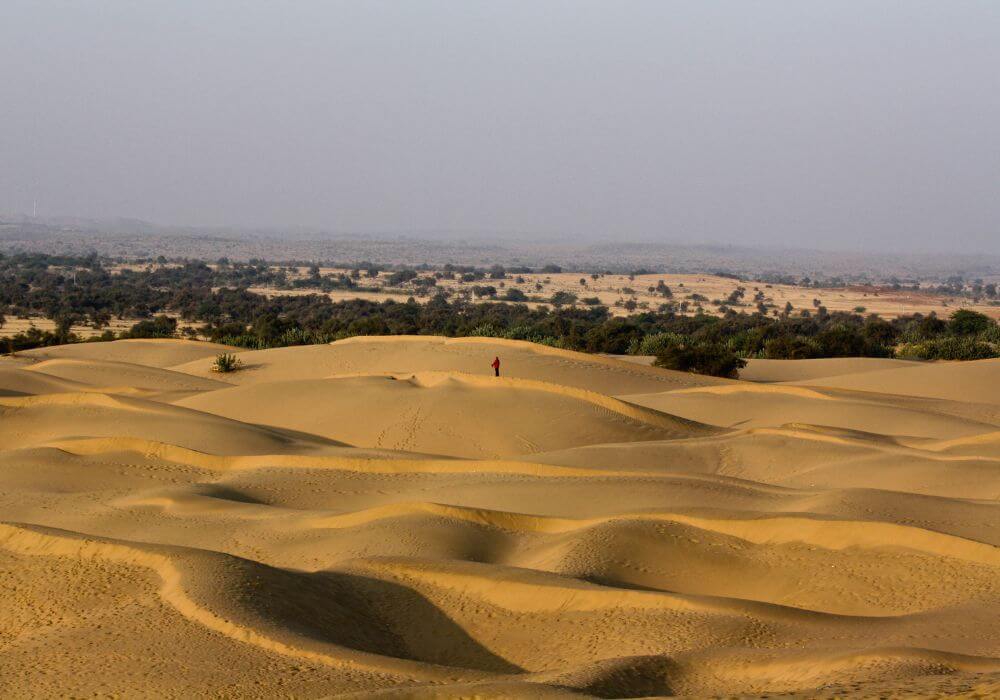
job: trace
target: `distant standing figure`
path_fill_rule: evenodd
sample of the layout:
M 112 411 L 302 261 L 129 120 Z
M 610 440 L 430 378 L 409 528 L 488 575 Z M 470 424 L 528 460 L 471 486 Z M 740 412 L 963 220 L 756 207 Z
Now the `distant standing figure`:
M 494 360 L 491 365 L 495 372 L 495 376 L 498 377 L 500 376 L 500 361 L 498 355 Z

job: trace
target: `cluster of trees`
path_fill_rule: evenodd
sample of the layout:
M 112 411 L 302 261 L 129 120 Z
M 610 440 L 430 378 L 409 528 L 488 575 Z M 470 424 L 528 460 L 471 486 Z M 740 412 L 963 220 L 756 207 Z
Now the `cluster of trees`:
M 454 336 L 487 336 L 526 340 L 586 352 L 655 355 L 660 366 L 732 377 L 747 358 L 802 359 L 825 357 L 907 357 L 929 359 L 969 359 L 1000 356 L 1000 330 L 990 318 L 975 312 L 960 309 L 947 321 L 932 316 L 909 316 L 887 321 L 878 317 L 839 312 L 821 316 L 776 318 L 757 313 L 730 313 L 723 317 L 649 312 L 622 318 L 612 317 L 605 307 L 531 309 L 522 304 L 468 303 L 437 296 L 427 303 L 355 300 L 333 303 L 324 297 L 272 298 L 252 321 L 244 319 L 204 327 L 203 332 L 215 341 L 255 348 L 336 340 L 354 335 L 427 334 Z
M 735 376 L 747 358 L 789 359 L 808 359 L 830 357 L 895 357 L 930 360 L 968 360 L 1000 357 L 1000 328 L 995 321 L 980 313 L 964 309 L 953 313 L 947 321 L 932 315 L 903 316 L 890 321 L 871 315 L 839 313 L 804 317 L 785 316 L 776 319 L 759 314 L 731 314 L 688 332 L 666 331 L 646 335 L 629 348 L 632 354 L 654 355 L 659 366 L 724 376 Z M 694 319 L 710 318 L 695 315 Z
M 956 311 L 949 320 L 917 315 L 887 321 L 871 314 L 835 312 L 795 316 L 731 310 L 721 317 L 699 314 L 688 316 L 664 309 L 615 318 L 593 298 L 578 306 L 572 292 L 557 292 L 550 301 L 554 308 L 530 309 L 513 289 L 505 293 L 506 303 L 475 303 L 438 294 L 425 303 L 357 300 L 334 302 L 323 294 L 266 296 L 248 291 L 246 287 L 279 280 L 282 270 L 264 263 L 207 265 L 199 262 L 111 274 L 96 257 L 78 258 L 38 255 L 0 256 L 0 327 L 5 317 L 40 312 L 55 321 L 55 331 L 32 330 L 14 337 L 7 345 L 13 350 L 76 341 L 70 327 L 86 321 L 100 330 L 114 317 L 139 319 L 129 330 L 118 336 L 107 329 L 97 340 L 121 337 L 174 337 L 178 331 L 177 317 L 200 326 L 196 334 L 239 347 L 258 348 L 326 342 L 357 335 L 426 334 L 453 336 L 488 336 L 521 339 L 587 352 L 655 355 L 660 366 L 726 376 L 734 375 L 747 358 L 797 359 L 856 356 L 934 359 L 974 359 L 1000 356 L 1000 329 L 989 317 L 967 310 Z M 315 267 L 307 274 L 311 281 L 327 279 L 329 284 L 355 284 L 355 275 L 322 276 Z M 473 274 L 498 280 L 511 271 L 500 268 L 472 273 L 453 268 L 444 274 Z M 423 278 L 414 271 L 396 271 L 401 284 Z M 477 285 L 477 296 L 495 297 L 498 291 L 491 285 Z M 656 290 L 668 299 L 672 292 L 664 285 Z

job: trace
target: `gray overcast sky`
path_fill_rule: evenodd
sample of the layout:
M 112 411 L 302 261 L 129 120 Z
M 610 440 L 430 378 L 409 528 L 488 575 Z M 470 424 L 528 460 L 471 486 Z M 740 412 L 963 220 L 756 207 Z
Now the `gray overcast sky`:
M 1000 251 L 1000 2 L 993 0 L 786 2 L 637 1 L 487 2 L 164 0 L 156 2 L 5 0 L 0 1 L 0 211 L 28 212 L 36 195 L 40 214 L 143 218 L 164 223 L 203 225 L 300 225 L 355 232 L 462 231 L 474 236 L 532 235 L 576 239 L 732 242 L 851 248 Z

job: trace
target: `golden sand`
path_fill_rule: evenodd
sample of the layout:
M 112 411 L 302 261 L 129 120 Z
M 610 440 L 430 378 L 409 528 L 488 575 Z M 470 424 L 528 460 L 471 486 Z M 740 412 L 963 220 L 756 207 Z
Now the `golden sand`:
M 512 341 L 429 338 L 357 338 L 328 345 L 240 352 L 244 368 L 230 375 L 211 372 L 213 358 L 226 347 L 190 341 L 122 341 L 41 349 L 0 360 L 0 691 L 4 698 L 49 696 L 300 697 L 583 697 L 791 695 L 804 697 L 939 696 L 991 697 L 1000 685 L 1000 361 L 930 364 L 866 359 L 752 362 L 741 381 L 714 379 Z M 494 379 L 489 364 L 499 353 L 503 377 Z

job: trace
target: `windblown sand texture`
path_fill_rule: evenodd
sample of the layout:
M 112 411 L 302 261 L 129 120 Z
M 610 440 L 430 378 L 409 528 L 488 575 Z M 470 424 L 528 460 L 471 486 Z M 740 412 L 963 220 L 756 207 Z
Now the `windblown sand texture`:
M 1000 684 L 1000 361 L 942 364 L 841 360 L 751 364 L 742 382 L 702 377 L 511 341 L 390 337 L 241 353 L 244 369 L 228 375 L 210 371 L 220 346 L 187 341 L 127 341 L 48 348 L 0 360 L 0 696 L 287 697 L 581 697 L 784 695 L 807 697 L 997 695 Z M 490 376 L 493 355 L 501 355 L 503 377 Z

